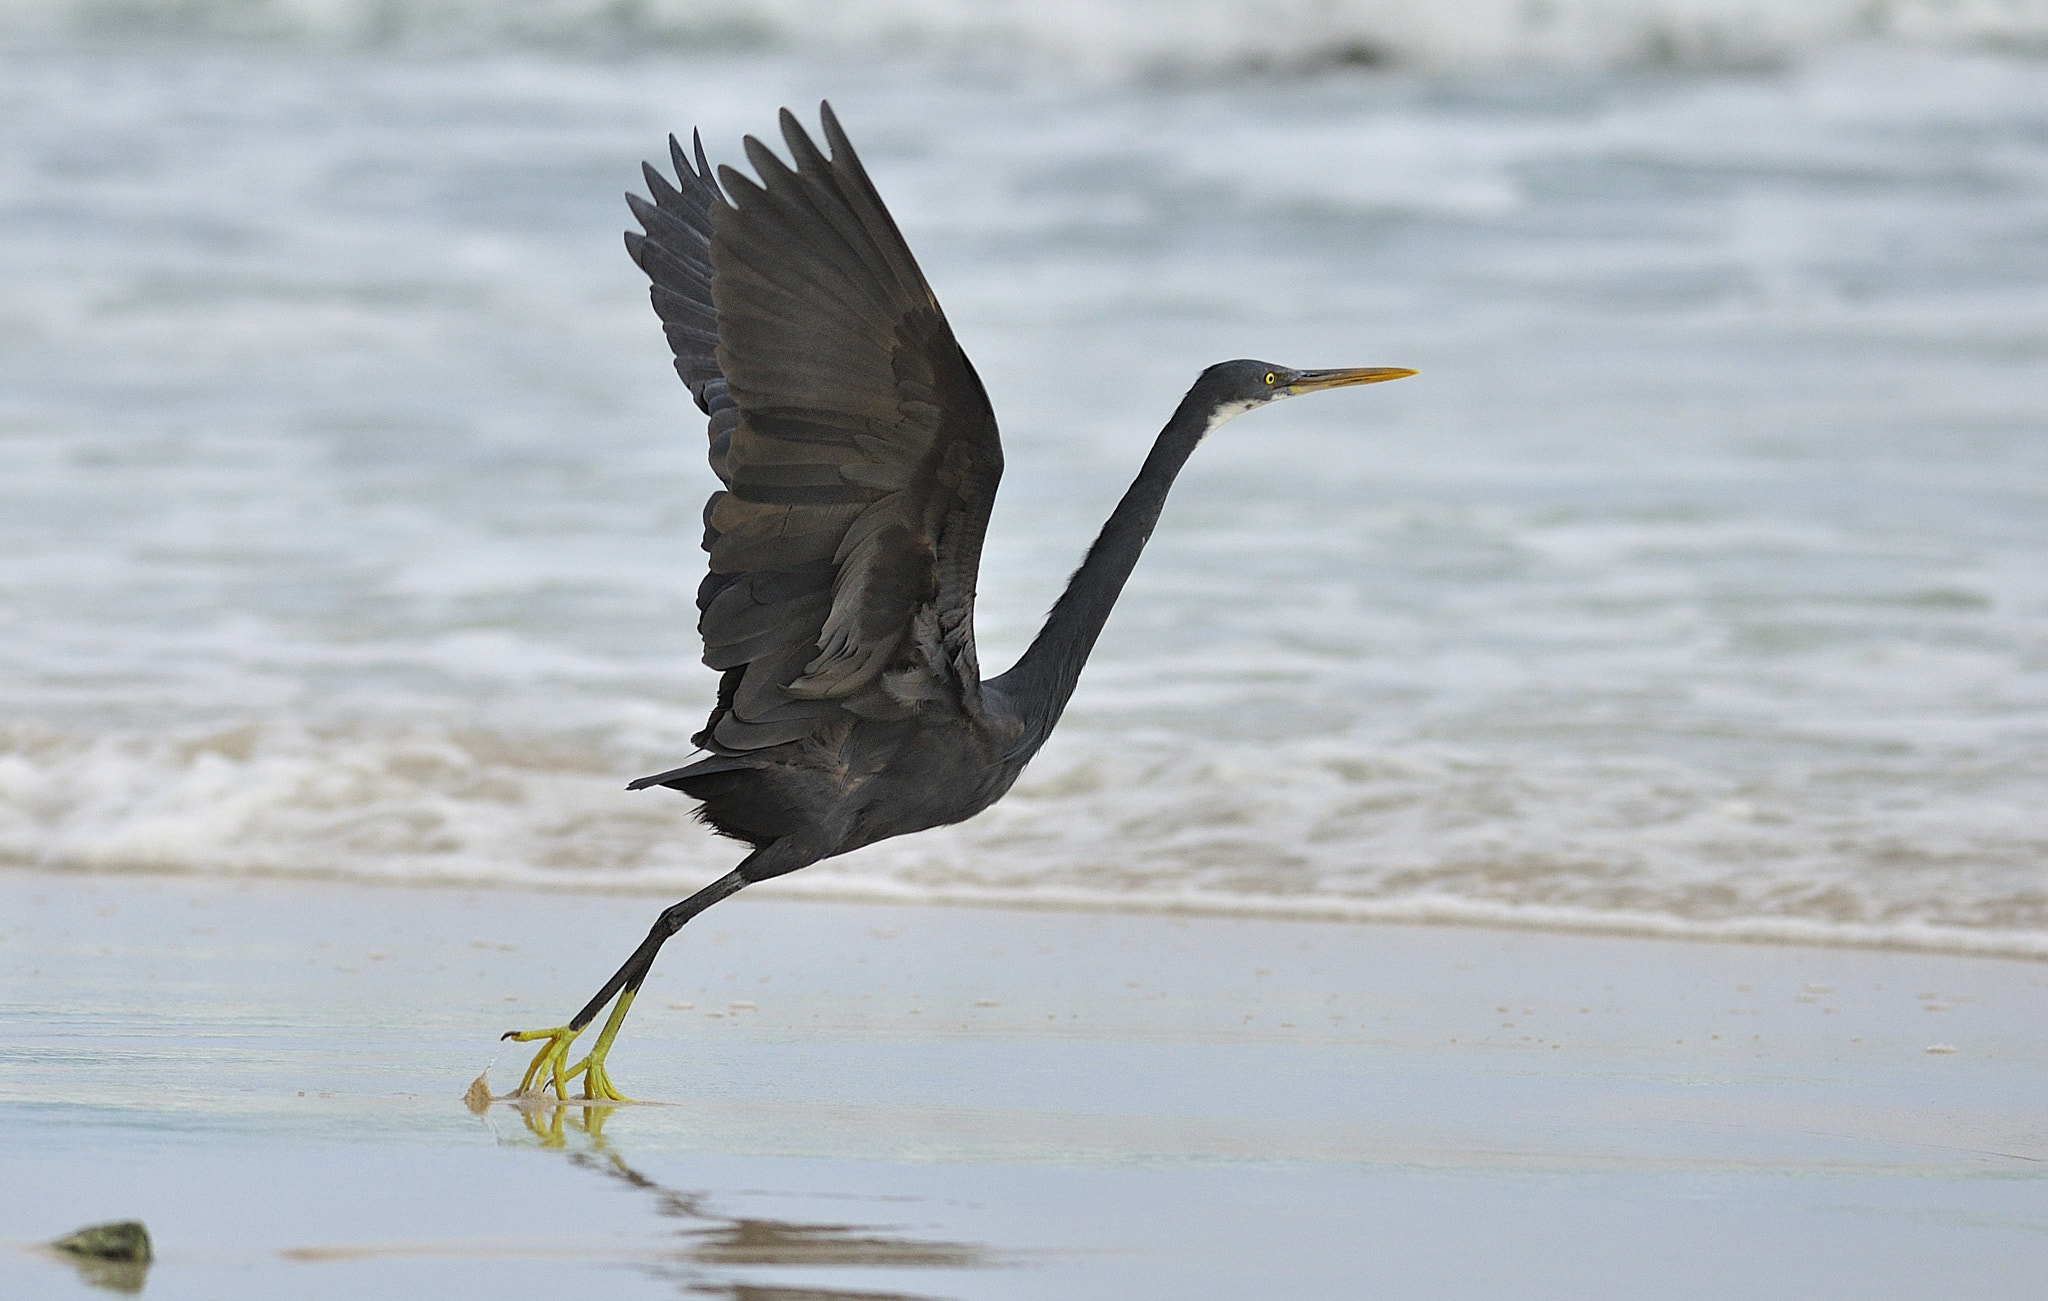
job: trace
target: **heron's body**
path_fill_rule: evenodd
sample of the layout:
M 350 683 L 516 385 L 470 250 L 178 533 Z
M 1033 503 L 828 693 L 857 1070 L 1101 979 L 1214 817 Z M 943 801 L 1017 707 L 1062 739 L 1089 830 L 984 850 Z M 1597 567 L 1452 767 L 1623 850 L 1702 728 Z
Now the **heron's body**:
M 745 143 L 759 182 L 671 148 L 677 183 L 645 169 L 654 202 L 628 197 L 645 233 L 627 235 L 628 250 L 646 273 L 682 378 L 709 421 L 711 466 L 724 485 L 706 504 L 704 546 L 711 564 L 698 596 L 706 664 L 722 673 L 718 702 L 696 742 L 708 757 L 631 784 L 668 786 L 698 799 L 701 820 L 754 848 L 733 872 L 662 914 L 641 947 L 568 1025 L 511 1037 L 546 1040 L 520 1090 L 585 1074 L 586 1097 L 615 1098 L 603 1059 L 661 944 L 696 913 L 745 886 L 881 840 L 967 819 L 1003 797 L 1053 729 L 1182 467 L 1205 435 L 1236 414 L 1296 393 L 1399 377 L 1407 370 L 1300 371 L 1248 360 L 1207 368 L 1176 411 L 1029 649 L 1007 673 L 983 682 L 974 645 L 973 615 L 980 550 L 1003 467 L 995 420 L 979 379 L 828 106 L 822 113 L 829 158 L 785 111 L 781 120 L 794 168 L 749 137 Z M 620 999 L 590 1055 L 570 1068 L 566 1048 L 615 995 Z
M 966 820 L 1004 795 L 1022 770 L 1026 755 L 1009 756 L 1020 727 L 999 725 L 929 726 L 918 720 L 878 722 L 846 720 L 825 737 L 786 743 L 729 768 L 700 763 L 700 773 L 667 783 L 701 801 L 698 815 L 721 833 L 756 847 L 750 879 L 763 880 L 877 841 Z M 923 777 L 932 773 L 948 773 L 950 780 L 938 786 Z

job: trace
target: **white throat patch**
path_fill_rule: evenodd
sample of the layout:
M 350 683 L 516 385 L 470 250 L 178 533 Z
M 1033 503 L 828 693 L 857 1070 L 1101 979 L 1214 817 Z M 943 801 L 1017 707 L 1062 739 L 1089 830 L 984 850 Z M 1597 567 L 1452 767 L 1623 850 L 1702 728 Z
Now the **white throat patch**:
M 1226 422 L 1251 410 L 1267 404 L 1283 395 L 1276 394 L 1274 398 L 1262 400 L 1244 400 L 1219 406 L 1209 419 L 1204 432 L 1205 437 Z

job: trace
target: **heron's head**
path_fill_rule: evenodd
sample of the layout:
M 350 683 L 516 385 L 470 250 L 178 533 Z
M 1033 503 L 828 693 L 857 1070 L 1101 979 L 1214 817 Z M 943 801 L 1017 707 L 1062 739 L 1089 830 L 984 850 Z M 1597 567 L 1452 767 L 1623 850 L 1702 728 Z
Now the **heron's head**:
M 1206 368 L 1187 397 L 1205 415 L 1208 430 L 1246 411 L 1281 399 L 1324 390 L 1402 378 L 1418 372 L 1402 368 L 1365 368 L 1298 370 L 1263 361 L 1243 359 L 1219 363 Z

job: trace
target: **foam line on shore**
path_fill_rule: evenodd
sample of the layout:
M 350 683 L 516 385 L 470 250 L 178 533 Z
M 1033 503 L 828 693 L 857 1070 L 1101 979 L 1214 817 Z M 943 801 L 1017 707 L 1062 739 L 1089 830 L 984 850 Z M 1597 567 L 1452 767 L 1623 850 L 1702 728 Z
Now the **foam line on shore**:
M 827 870 L 780 879 L 755 887 L 749 897 L 835 903 L 936 906 L 1213 917 L 1384 925 L 1420 925 L 1706 942 L 1905 952 L 2048 962 L 2048 935 L 2019 931 L 1946 927 L 1920 922 L 1874 924 L 1777 917 L 1697 919 L 1643 912 L 1509 904 L 1436 895 L 1387 898 L 1265 897 L 1210 891 L 1109 892 L 1061 888 L 924 886 Z M 589 873 L 572 880 L 537 872 L 481 877 L 453 873 L 397 876 L 341 871 L 283 872 L 252 870 L 217 873 L 126 869 L 104 873 L 57 869 L 55 875 L 298 881 L 396 887 L 513 889 L 548 893 L 683 896 L 706 882 L 676 872 Z
M 1281 899 L 1198 892 L 1122 895 L 1077 890 L 911 889 L 884 882 L 847 882 L 828 876 L 806 882 L 796 879 L 771 884 L 774 893 L 816 900 L 1154 913 L 1371 924 L 1441 925 L 1709 942 L 1757 943 L 1834 948 L 1851 948 L 2048 961 L 2048 936 L 2022 932 L 1947 928 L 1916 922 L 1891 924 L 1824 923 L 1794 918 L 1691 919 L 1657 914 L 1494 903 L 1444 896 L 1379 899 Z

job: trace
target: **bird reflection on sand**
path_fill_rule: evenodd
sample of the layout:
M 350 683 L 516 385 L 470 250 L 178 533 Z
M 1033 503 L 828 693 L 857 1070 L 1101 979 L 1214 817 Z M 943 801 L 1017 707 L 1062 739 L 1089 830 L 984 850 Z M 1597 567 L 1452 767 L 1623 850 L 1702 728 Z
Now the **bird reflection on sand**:
M 571 1164 L 625 1184 L 653 1198 L 657 1215 L 681 1223 L 673 1232 L 684 1241 L 680 1249 L 659 1252 L 635 1266 L 656 1277 L 668 1279 L 690 1295 L 729 1297 L 736 1301 L 932 1301 L 929 1295 L 759 1283 L 717 1275 L 724 1270 L 762 1268 L 972 1269 L 994 1267 L 1005 1263 L 984 1245 L 900 1236 L 888 1226 L 790 1221 L 723 1214 L 711 1207 L 716 1194 L 673 1189 L 630 1165 L 603 1132 L 615 1108 L 603 1105 L 515 1106 L 526 1135 L 507 1140 L 561 1151 Z

